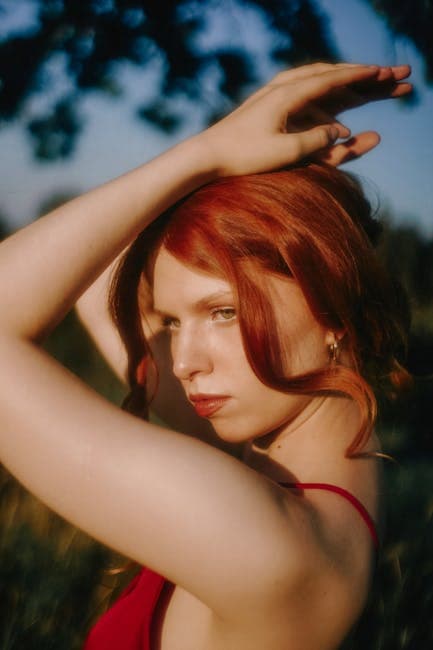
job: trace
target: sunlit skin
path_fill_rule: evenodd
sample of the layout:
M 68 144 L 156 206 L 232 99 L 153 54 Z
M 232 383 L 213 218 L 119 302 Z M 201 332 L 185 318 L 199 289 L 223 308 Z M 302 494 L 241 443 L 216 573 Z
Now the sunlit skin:
M 171 338 L 173 373 L 201 412 L 201 422 L 211 422 L 220 437 L 234 447 L 243 444 L 245 453 L 238 459 L 195 438 L 186 417 L 179 432 L 138 418 L 105 401 L 38 346 L 70 310 L 78 297 L 92 285 L 103 305 L 94 312 L 105 317 L 106 282 L 114 262 L 158 216 L 202 186 L 226 177 L 260 173 L 288 167 L 314 155 L 337 166 L 349 157 L 363 155 L 378 143 L 378 134 L 369 131 L 347 139 L 351 131 L 337 120 L 338 112 L 374 99 L 403 96 L 410 91 L 407 65 L 392 68 L 320 63 L 282 72 L 223 120 L 138 168 L 62 206 L 3 242 L 0 247 L 0 303 L 8 308 L 0 310 L 0 451 L 2 464 L 47 505 L 90 536 L 159 575 L 162 590 L 165 579 L 175 585 L 166 610 L 161 606 L 161 650 L 323 650 L 337 648 L 362 611 L 368 592 L 374 554 L 372 538 L 362 518 L 346 499 L 322 490 L 299 494 L 277 483 L 293 480 L 333 484 L 351 492 L 377 521 L 381 521 L 378 461 L 345 455 L 360 425 L 357 403 L 345 397 L 329 396 L 321 398 L 286 394 L 263 385 L 252 370 L 244 353 L 231 287 L 225 279 L 202 274 L 161 251 L 155 267 L 154 300 Z M 287 375 L 325 367 L 329 362 L 328 347 L 342 333 L 327 331 L 314 320 L 295 281 L 270 276 L 279 335 L 286 353 Z M 128 357 L 110 323 L 97 328 L 95 338 L 120 376 L 124 376 Z M 174 409 L 172 389 L 160 392 L 161 418 Z M 99 630 L 88 648 L 103 647 Z M 105 629 L 122 634 L 122 620 Z M 144 632 L 145 619 L 136 622 Z M 377 444 L 372 436 L 367 450 Z
M 254 373 L 247 359 L 243 346 L 232 289 L 228 282 L 187 266 L 163 249 L 157 257 L 154 276 L 154 307 L 170 334 L 174 375 L 181 381 L 187 397 L 204 394 L 228 397 L 209 417 L 218 436 L 229 442 L 246 442 L 277 430 L 282 434 L 293 430 L 322 404 L 323 398 L 284 393 L 264 385 Z M 288 354 L 286 362 L 288 374 L 297 374 L 326 366 L 329 362 L 328 341 L 331 335 L 314 319 L 299 287 L 293 280 L 279 278 L 269 275 L 269 281 L 273 290 L 276 317 L 287 343 Z

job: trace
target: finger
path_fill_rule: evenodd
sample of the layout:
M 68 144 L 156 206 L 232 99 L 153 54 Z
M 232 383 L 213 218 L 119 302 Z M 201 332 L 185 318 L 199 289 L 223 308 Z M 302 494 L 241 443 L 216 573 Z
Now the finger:
M 394 80 L 394 77 L 392 69 L 390 66 L 384 66 L 379 69 L 376 79 L 376 81 L 379 81 Z
M 392 80 L 395 82 L 405 78 L 410 75 L 411 69 L 409 65 L 391 66 L 368 66 L 357 64 L 344 62 L 335 64 L 319 62 L 281 71 L 276 75 L 265 85 L 259 89 L 244 101 L 241 107 L 249 104 L 268 93 L 273 87 L 314 77 L 325 72 L 329 72 L 339 70 L 372 69 L 377 69 L 377 74 L 370 76 L 366 83 L 374 84 L 380 81 L 388 81 Z M 389 96 L 400 96 L 411 91 L 412 87 L 409 83 L 404 86 L 395 88 L 395 94 L 384 93 L 383 99 Z M 353 106 L 360 105 L 354 102 Z
M 414 91 L 413 90 L 413 85 L 410 83 L 399 83 L 395 85 L 395 86 L 391 91 L 389 95 L 390 98 L 395 98 L 403 96 L 409 94 Z M 387 97 L 381 97 L 381 99 L 385 98 Z
M 338 88 L 328 93 L 317 101 L 317 105 L 324 111 L 332 115 L 337 115 L 342 112 L 355 107 L 360 106 L 369 101 L 369 99 L 365 93 L 358 92 L 355 90 L 356 86 L 354 85 L 351 87 Z
M 403 80 L 409 75 L 411 71 L 410 66 L 405 65 L 399 66 L 386 66 L 377 68 L 377 74 L 365 79 L 353 83 L 348 86 L 338 89 L 333 93 L 328 94 L 326 98 L 330 110 L 332 100 L 334 96 L 339 99 L 338 112 L 345 109 L 361 105 L 367 102 L 396 97 L 400 97 L 409 93 L 413 90 L 412 84 Z M 349 68 L 346 64 L 342 68 Z M 344 92 L 348 95 L 344 99 Z
M 298 132 L 307 130 L 319 125 L 335 125 L 338 129 L 340 138 L 348 138 L 351 134 L 350 129 L 335 118 L 335 116 L 323 110 L 318 105 L 310 103 L 305 109 L 294 115 L 290 118 L 287 124 L 287 132 L 293 131 Z
M 360 106 L 370 102 L 401 97 L 412 92 L 413 88 L 410 83 L 397 83 L 392 80 L 378 82 L 374 84 L 353 84 L 352 86 L 334 90 L 318 102 L 321 109 L 331 114 L 335 115 L 346 110 Z
M 379 134 L 373 131 L 359 133 L 345 142 L 337 144 L 319 152 L 313 158 L 323 161 L 334 166 L 338 166 L 345 163 L 360 157 L 370 151 L 380 143 L 380 138 Z
M 274 76 L 267 84 L 260 88 L 244 101 L 242 105 L 245 106 L 268 93 L 273 88 L 288 83 L 295 82 L 313 77 L 325 72 L 330 72 L 334 70 L 349 69 L 364 67 L 358 64 L 346 63 L 335 63 L 337 64 L 319 62 L 281 71 Z
M 334 63 L 318 62 L 280 71 L 268 82 L 272 85 L 276 85 L 289 82 L 296 81 L 329 71 L 337 69 L 359 67 L 359 64 L 345 63 Z
M 294 111 L 301 110 L 305 105 L 312 101 L 319 99 L 328 93 L 354 83 L 364 81 L 377 75 L 378 69 L 376 66 L 359 66 L 361 67 L 342 68 L 336 69 L 322 73 L 318 75 L 304 79 L 296 83 L 289 83 L 277 89 L 285 99 L 288 104 L 288 111 Z
M 332 125 L 324 125 L 315 127 L 306 131 L 294 134 L 281 134 L 278 138 L 282 156 L 289 153 L 293 163 L 294 162 L 328 147 L 338 139 L 339 135 L 338 128 Z
M 283 70 L 278 73 L 270 80 L 269 85 L 278 85 L 282 83 L 297 81 L 325 72 L 335 70 L 360 68 L 361 67 L 375 67 L 381 75 L 385 78 L 392 76 L 397 80 L 397 75 L 402 79 L 410 74 L 410 66 L 406 65 L 398 66 L 371 66 L 362 64 L 345 62 L 335 63 L 318 62 L 286 70 Z
M 407 87 L 412 87 L 411 83 L 404 80 L 402 81 L 397 81 L 389 71 L 385 74 L 381 71 L 379 71 L 376 77 L 358 83 L 354 83 L 352 87 L 356 92 L 368 94 L 373 93 L 373 94 L 379 92 L 384 94 L 388 94 L 396 87 L 400 86 Z
M 402 65 L 394 66 L 390 66 L 395 80 L 399 81 L 408 77 L 411 73 L 411 66 L 406 64 Z
M 337 64 L 340 68 L 343 64 L 317 63 L 313 63 L 286 70 L 281 71 L 274 76 L 269 82 L 256 91 L 244 101 L 242 105 L 245 106 L 249 104 L 268 93 L 273 88 L 289 82 L 293 82 L 327 71 L 334 69 Z

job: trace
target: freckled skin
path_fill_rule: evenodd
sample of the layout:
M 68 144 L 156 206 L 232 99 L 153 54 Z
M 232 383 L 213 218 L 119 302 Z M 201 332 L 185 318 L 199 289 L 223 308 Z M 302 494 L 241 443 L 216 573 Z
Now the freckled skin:
M 279 428 L 292 426 L 303 411 L 314 407 L 315 398 L 284 393 L 264 385 L 253 372 L 245 355 L 230 284 L 221 278 L 209 275 L 187 266 L 163 249 L 156 259 L 154 278 L 154 308 L 163 313 L 171 335 L 171 348 L 174 373 L 181 383 L 187 395 L 197 393 L 228 395 L 230 399 L 210 419 L 218 435 L 226 441 L 235 442 L 247 441 Z M 326 331 L 313 317 L 297 284 L 291 279 L 270 278 L 275 299 L 276 315 L 290 347 L 289 374 L 296 374 L 324 366 L 328 361 Z

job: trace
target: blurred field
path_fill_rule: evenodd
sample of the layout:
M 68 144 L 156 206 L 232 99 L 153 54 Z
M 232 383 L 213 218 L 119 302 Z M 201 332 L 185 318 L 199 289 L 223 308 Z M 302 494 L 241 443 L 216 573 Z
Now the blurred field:
M 344 650 L 430 650 L 433 645 L 433 463 L 429 461 L 403 461 L 401 466 L 395 465 L 387 466 L 385 483 L 388 503 L 386 541 L 380 552 L 371 597 L 363 617 L 344 646 Z

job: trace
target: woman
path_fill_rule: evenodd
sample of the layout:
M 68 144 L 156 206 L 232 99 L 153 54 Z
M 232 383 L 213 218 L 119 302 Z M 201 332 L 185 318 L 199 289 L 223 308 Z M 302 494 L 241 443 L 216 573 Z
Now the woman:
M 334 118 L 337 111 L 363 102 L 360 91 L 370 98 L 396 96 L 409 92 L 408 67 L 385 69 L 365 66 L 316 64 L 279 75 L 227 118 L 140 168 L 65 205 L 2 243 L 0 251 L 1 303 L 1 453 L 3 462 L 24 484 L 60 514 L 106 544 L 147 567 L 89 637 L 86 648 L 221 649 L 335 649 L 359 615 L 366 597 L 377 540 L 379 509 L 377 460 L 370 456 L 380 448 L 372 429 L 375 399 L 363 376 L 374 379 L 385 373 L 392 387 L 405 377 L 394 356 L 394 347 L 402 342 L 396 305 L 378 306 L 378 298 L 386 300 L 386 279 L 373 283 L 369 265 L 375 262 L 362 226 L 372 227 L 356 185 L 326 167 L 314 165 L 263 176 L 312 155 L 336 164 L 377 144 L 376 134 L 363 134 L 348 143 L 335 143 L 350 132 Z M 108 404 L 54 361 L 37 345 L 121 251 L 138 237 L 117 277 L 114 299 L 116 318 L 130 353 L 131 411 L 144 411 L 145 390 L 162 397 L 139 325 L 147 310 L 146 279 L 153 292 L 153 319 L 170 334 L 173 372 L 199 417 L 209 419 L 225 450 L 145 421 Z M 326 258 L 334 277 L 326 277 L 320 264 Z M 363 303 L 353 310 L 352 290 Z M 362 337 L 359 323 L 373 329 Z M 164 341 L 154 349 L 164 354 Z M 168 400 L 161 414 L 170 412 Z

